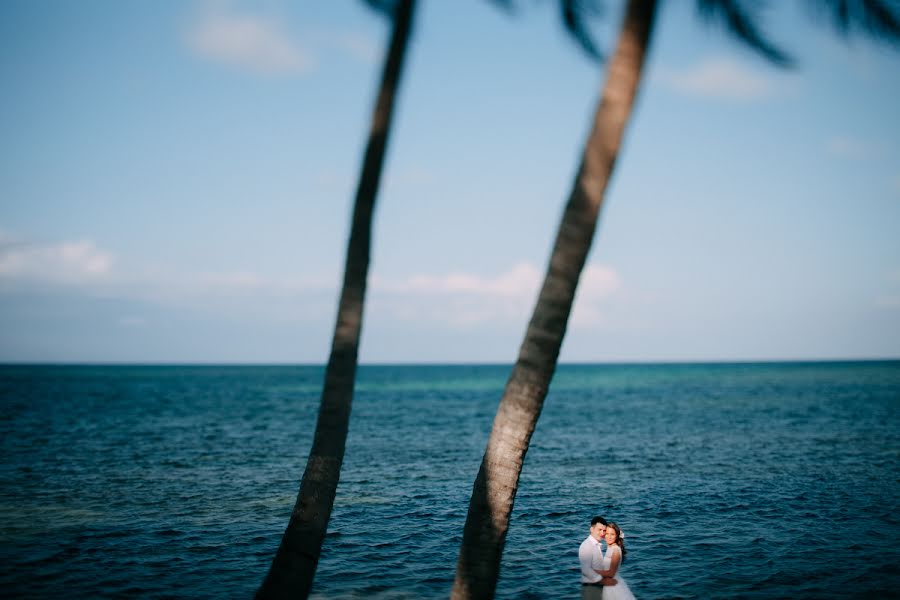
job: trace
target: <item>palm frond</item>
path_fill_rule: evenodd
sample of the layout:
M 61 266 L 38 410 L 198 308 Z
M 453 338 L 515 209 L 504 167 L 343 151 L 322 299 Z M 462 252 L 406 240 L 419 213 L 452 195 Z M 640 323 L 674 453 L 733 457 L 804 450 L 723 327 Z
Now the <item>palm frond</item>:
M 491 4 L 495 5 L 499 9 L 509 13 L 513 13 L 516 8 L 515 4 L 515 0 L 486 0 Z
M 839 34 L 848 37 L 854 33 L 859 32 L 873 39 L 895 44 L 900 43 L 900 3 L 895 0 L 810 0 L 810 4 L 813 10 L 831 21 L 833 27 Z
M 393 19 L 396 6 L 396 0 L 362 0 L 367 5 L 374 11 L 381 14 L 389 19 Z
M 758 10 L 764 6 L 757 1 L 753 9 L 748 8 L 742 0 L 697 0 L 697 8 L 701 16 L 711 23 L 717 23 L 725 27 L 728 32 L 773 63 L 779 66 L 788 67 L 793 66 L 793 59 L 764 36 L 757 24 L 759 20 Z
M 598 48 L 594 41 L 587 24 L 588 19 L 601 15 L 603 11 L 603 3 L 599 0 L 560 0 L 561 16 L 565 27 L 585 53 L 593 59 L 599 61 L 603 61 L 603 54 Z

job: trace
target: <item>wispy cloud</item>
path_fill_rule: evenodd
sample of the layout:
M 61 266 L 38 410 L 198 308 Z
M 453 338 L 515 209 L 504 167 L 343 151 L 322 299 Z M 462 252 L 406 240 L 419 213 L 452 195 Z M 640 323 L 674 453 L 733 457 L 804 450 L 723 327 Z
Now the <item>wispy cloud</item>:
M 114 257 L 89 240 L 40 243 L 21 241 L 0 233 L 0 282 L 5 290 L 29 290 L 33 284 L 60 285 L 87 295 L 122 299 L 138 306 L 153 305 L 174 309 L 243 316 L 256 315 L 270 321 L 319 322 L 332 316 L 337 295 L 338 278 L 323 280 L 268 276 L 245 270 L 222 272 L 182 272 L 175 266 L 149 268 L 139 265 L 120 265 L 113 270 Z M 493 276 L 464 272 L 437 274 L 419 274 L 393 279 L 371 275 L 369 315 L 437 328 L 481 326 L 487 324 L 524 325 L 534 305 L 544 273 L 534 265 L 523 262 Z M 589 264 L 583 272 L 572 315 L 573 325 L 589 328 L 603 326 L 609 298 L 623 287 L 618 274 L 610 267 Z M 143 327 L 147 321 L 138 313 L 126 313 L 115 322 L 121 327 Z
M 663 70 L 655 79 L 683 94 L 713 98 L 748 101 L 763 99 L 772 95 L 776 88 L 771 78 L 738 62 L 728 58 L 711 58 L 685 69 L 673 69 Z
M 541 275 L 533 265 L 522 263 L 515 266 L 507 272 L 493 278 L 487 278 L 465 273 L 452 273 L 440 276 L 426 275 L 416 275 L 400 281 L 391 281 L 373 278 L 373 289 L 393 293 L 413 293 L 427 295 L 436 295 L 460 293 L 465 294 L 501 296 L 517 296 L 534 293 Z
M 43 243 L 20 240 L 6 234 L 0 233 L 0 280 L 21 280 L 60 283 L 77 283 L 100 280 L 109 274 L 113 263 L 113 256 L 108 252 L 101 250 L 91 240 L 66 241 L 55 243 Z
M 609 267 L 596 265 L 587 265 L 585 269 L 577 292 L 571 320 L 572 324 L 577 327 L 595 327 L 607 325 L 605 301 L 608 297 L 621 290 L 622 286 L 621 280 L 617 272 Z
M 510 322 L 524 323 L 534 305 L 543 275 L 535 266 L 527 263 L 521 263 L 494 277 L 485 277 L 467 273 L 453 273 L 442 275 L 417 275 L 398 281 L 390 281 L 372 278 L 373 301 L 383 310 L 391 312 L 394 317 L 408 321 L 442 323 L 457 326 L 473 326 L 491 322 L 497 323 Z M 597 326 L 603 323 L 603 300 L 621 288 L 620 277 L 610 267 L 589 265 L 583 273 L 572 315 L 572 323 L 581 326 Z
M 852 159 L 860 159 L 869 158 L 879 153 L 881 149 L 878 145 L 849 137 L 839 136 L 835 136 L 826 141 L 825 146 L 825 152 L 833 157 Z
M 422 166 L 409 165 L 405 167 L 397 168 L 387 171 L 385 178 L 385 187 L 416 187 L 429 186 L 435 184 L 436 178 L 433 171 Z
M 205 286 L 238 289 L 256 289 L 262 287 L 271 287 L 275 282 L 269 281 L 257 274 L 245 271 L 236 271 L 225 273 L 209 273 L 203 274 L 197 278 L 200 283 Z
M 238 13 L 225 2 L 207 5 L 207 10 L 189 26 L 185 33 L 185 43 L 190 50 L 202 58 L 251 73 L 282 76 L 307 74 L 318 65 L 321 57 L 327 54 L 341 54 L 368 65 L 376 64 L 380 56 L 380 48 L 366 33 L 336 30 L 312 26 L 292 33 L 282 16 Z
M 232 314 L 250 311 L 280 319 L 317 318 L 334 310 L 329 303 L 337 282 L 286 277 L 269 277 L 242 270 L 219 272 L 187 272 L 175 265 L 152 266 L 136 264 L 121 264 L 110 251 L 101 248 L 92 240 L 34 241 L 0 231 L 0 292 L 33 291 L 36 285 L 46 291 L 56 286 L 73 293 L 94 297 L 114 298 L 132 302 L 205 312 L 216 311 Z M 138 322 L 130 318 L 117 324 L 123 326 L 137 326 Z
M 187 45 L 199 55 L 210 60 L 251 72 L 269 75 L 282 75 L 299 74 L 309 71 L 315 64 L 313 56 L 289 36 L 277 20 L 249 15 L 230 14 L 220 10 L 205 15 L 190 28 L 186 36 Z
M 350 32 L 334 34 L 331 38 L 333 45 L 352 58 L 367 64 L 373 64 L 377 63 L 380 56 L 380 49 L 372 39 L 363 34 Z

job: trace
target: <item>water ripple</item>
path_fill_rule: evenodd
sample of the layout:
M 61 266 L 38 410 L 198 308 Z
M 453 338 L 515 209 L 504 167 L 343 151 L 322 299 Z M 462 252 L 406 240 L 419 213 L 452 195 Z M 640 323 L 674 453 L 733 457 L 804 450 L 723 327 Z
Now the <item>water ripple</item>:
M 592 513 L 616 519 L 626 531 L 629 557 L 621 572 L 640 598 L 829 598 L 849 590 L 861 597 L 890 597 L 900 586 L 898 483 L 900 479 L 900 363 L 851 364 L 618 366 L 564 366 L 557 374 L 528 454 L 505 551 L 498 598 L 552 598 L 578 596 L 576 551 Z M 307 367 L 0 367 L 0 483 L 0 585 L 10 597 L 250 598 L 264 576 L 291 511 L 314 427 L 323 369 Z M 509 369 L 505 367 L 361 367 L 342 478 L 313 593 L 314 598 L 444 598 L 451 587 L 471 487 Z M 835 554 L 853 566 L 842 585 L 833 584 Z M 588 424 L 587 415 L 601 415 L 603 427 Z M 371 573 L 363 581 L 347 573 Z

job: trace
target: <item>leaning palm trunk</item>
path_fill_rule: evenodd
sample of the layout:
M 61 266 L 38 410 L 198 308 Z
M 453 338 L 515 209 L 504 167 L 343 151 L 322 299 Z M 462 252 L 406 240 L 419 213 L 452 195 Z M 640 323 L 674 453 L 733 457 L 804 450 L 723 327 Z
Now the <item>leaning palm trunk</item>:
M 629 0 L 617 48 L 610 62 L 607 80 L 577 176 L 560 225 L 546 276 L 517 360 L 504 391 L 472 493 L 451 598 L 493 598 L 498 578 L 502 552 L 524 459 L 555 369 L 580 275 L 590 248 L 603 198 L 635 99 L 656 10 L 656 0 Z
M 257 598 L 307 598 L 311 588 L 335 497 L 344 453 L 355 379 L 369 261 L 372 217 L 388 139 L 396 92 L 399 82 L 411 26 L 415 0 L 400 0 L 395 10 L 393 32 L 385 65 L 356 197 L 339 308 L 312 447 L 292 515 L 268 574 L 257 594 Z

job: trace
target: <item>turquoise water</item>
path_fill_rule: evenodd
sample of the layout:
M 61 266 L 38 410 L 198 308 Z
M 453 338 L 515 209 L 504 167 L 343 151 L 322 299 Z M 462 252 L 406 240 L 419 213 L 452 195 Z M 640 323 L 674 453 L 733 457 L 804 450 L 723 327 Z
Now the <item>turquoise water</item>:
M 505 551 L 498 598 L 578 598 L 577 550 L 593 514 L 605 515 L 623 526 L 630 555 L 621 572 L 638 598 L 808 598 L 893 596 L 900 587 L 900 362 L 712 365 L 569 365 L 559 368 L 528 454 Z M 318 367 L 30 367 L 0 366 L 0 587 L 8 597 L 248 598 L 260 584 L 288 519 L 311 442 L 323 370 Z M 317 598 L 440 598 L 449 595 L 470 492 L 509 366 L 368 366 L 360 369 L 343 475 L 314 589 Z

